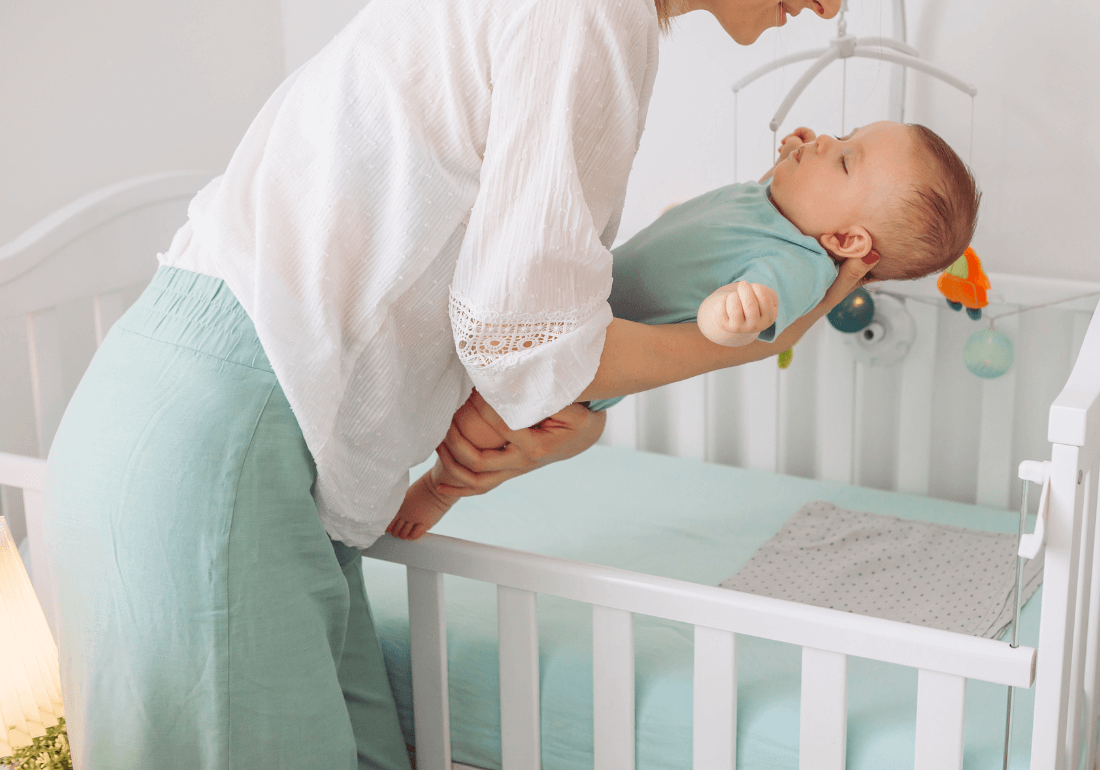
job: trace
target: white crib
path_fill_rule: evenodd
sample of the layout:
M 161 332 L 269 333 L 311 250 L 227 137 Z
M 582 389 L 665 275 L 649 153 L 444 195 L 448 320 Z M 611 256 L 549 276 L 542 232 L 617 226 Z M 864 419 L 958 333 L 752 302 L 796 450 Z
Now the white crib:
M 1095 298 L 998 322 L 1017 341 L 1017 363 L 1005 377 L 981 382 L 961 369 L 962 340 L 977 326 L 932 305 L 909 302 L 920 332 L 904 363 L 888 368 L 857 366 L 839 334 L 820 323 L 795 350 L 795 365 L 781 373 L 772 359 L 638 396 L 612 410 L 604 442 L 765 470 L 947 497 L 1006 508 L 1016 503 L 1014 467 L 1020 459 L 1042 459 L 1053 443 L 1040 642 L 1034 649 L 641 574 L 430 535 L 416 543 L 380 540 L 367 555 L 408 565 L 418 768 L 424 770 L 451 767 L 443 574 L 458 575 L 498 586 L 503 767 L 527 770 L 540 764 L 537 594 L 560 596 L 592 604 L 596 769 L 635 767 L 633 613 L 675 619 L 695 626 L 693 764 L 699 770 L 734 767 L 736 752 L 736 647 L 738 634 L 780 640 L 803 648 L 800 768 L 845 767 L 848 657 L 859 656 L 919 669 L 915 766 L 920 770 L 962 767 L 966 679 L 1037 689 L 1030 767 L 1045 770 L 1096 766 L 1100 623 L 1100 562 L 1095 517 L 1100 461 L 1100 320 L 1092 316 Z M 69 205 L 0 250 L 0 506 L 18 535 L 26 531 L 33 581 L 53 623 L 52 583 L 39 539 L 44 458 L 65 405 L 101 337 L 156 270 L 155 253 L 165 248 L 184 216 L 187 201 L 209 175 L 186 173 L 145 178 L 108 188 Z M 1056 300 L 1100 286 L 992 274 L 994 314 L 1014 305 Z M 937 297 L 930 281 L 894 287 L 909 294 Z

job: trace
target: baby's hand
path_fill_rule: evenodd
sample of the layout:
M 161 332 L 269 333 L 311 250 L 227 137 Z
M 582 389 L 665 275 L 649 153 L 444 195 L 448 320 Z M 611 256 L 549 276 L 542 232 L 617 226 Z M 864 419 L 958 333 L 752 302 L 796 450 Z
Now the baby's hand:
M 800 127 L 795 129 L 792 133 L 783 138 L 779 151 L 779 161 L 785 160 L 793 151 L 803 144 L 816 140 L 816 133 L 807 127 Z
M 749 343 L 775 322 L 778 315 L 778 298 L 776 292 L 769 287 L 742 281 L 722 287 L 701 303 L 698 315 L 698 324 L 705 337 L 716 343 L 727 346 L 741 346 Z

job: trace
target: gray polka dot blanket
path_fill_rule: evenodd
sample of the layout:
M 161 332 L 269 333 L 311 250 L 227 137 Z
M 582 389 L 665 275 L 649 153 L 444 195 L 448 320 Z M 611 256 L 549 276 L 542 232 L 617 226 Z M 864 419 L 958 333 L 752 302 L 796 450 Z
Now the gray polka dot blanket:
M 765 543 L 738 572 L 720 583 L 720 587 L 988 638 L 999 638 L 1009 627 L 1013 614 L 1017 535 L 987 532 L 843 509 L 824 501 L 813 501 L 793 514 L 774 537 Z M 1037 559 L 1025 562 L 1023 600 L 1030 598 L 1042 580 L 1042 552 Z

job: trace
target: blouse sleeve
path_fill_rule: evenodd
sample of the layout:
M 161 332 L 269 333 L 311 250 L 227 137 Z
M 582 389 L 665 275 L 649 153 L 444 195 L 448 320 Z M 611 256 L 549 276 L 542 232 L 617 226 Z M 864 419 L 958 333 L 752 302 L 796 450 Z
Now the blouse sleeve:
M 480 185 L 457 262 L 450 293 L 450 314 L 457 352 L 479 391 L 513 430 L 529 426 L 572 403 L 594 378 L 611 314 L 607 301 L 611 283 L 611 246 L 622 205 L 627 178 L 637 148 L 656 65 L 656 20 L 652 7 L 643 0 L 580 2 L 573 0 L 536 0 L 519 16 L 491 56 L 491 113 Z

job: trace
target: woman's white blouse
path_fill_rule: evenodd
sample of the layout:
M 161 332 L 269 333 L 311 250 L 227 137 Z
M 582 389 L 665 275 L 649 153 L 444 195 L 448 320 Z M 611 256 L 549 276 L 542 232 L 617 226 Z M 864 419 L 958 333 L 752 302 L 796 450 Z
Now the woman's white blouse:
M 318 467 L 314 495 L 323 523 L 332 537 L 362 548 L 381 535 L 405 494 L 409 468 L 427 458 L 445 435 L 451 417 L 474 385 L 512 428 L 528 427 L 574 401 L 595 375 L 611 313 L 608 306 L 613 242 L 657 67 L 657 20 L 652 0 L 373 0 L 325 49 L 280 86 L 251 125 L 225 172 L 199 193 L 162 263 L 222 278 L 248 311 Z

